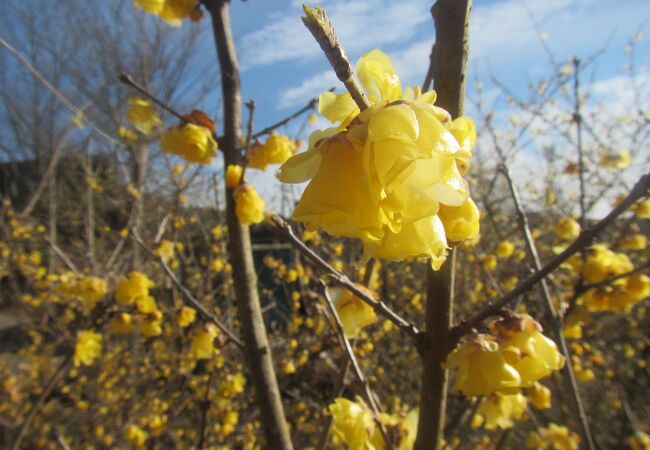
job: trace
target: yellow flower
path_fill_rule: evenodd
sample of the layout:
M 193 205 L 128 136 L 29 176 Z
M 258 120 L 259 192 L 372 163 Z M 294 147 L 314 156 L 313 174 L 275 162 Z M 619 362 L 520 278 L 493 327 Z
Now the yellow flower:
M 137 311 L 143 314 L 149 314 L 154 312 L 158 310 L 155 300 L 152 296 L 147 295 L 145 296 L 138 297 L 135 299 L 135 303 Z
M 165 0 L 165 4 L 163 9 L 158 15 L 172 26 L 180 26 L 183 19 L 190 17 L 197 6 L 197 0 Z
M 525 387 L 532 386 L 534 382 L 549 375 L 553 371 L 562 368 L 566 359 L 560 354 L 554 342 L 541 333 L 541 326 L 531 317 L 526 314 L 512 314 L 511 316 L 500 319 L 491 324 L 491 331 L 502 339 L 503 354 L 508 362 L 519 374 L 521 379 L 520 386 Z
M 548 427 L 538 429 L 536 432 L 531 432 L 527 441 L 526 446 L 528 448 L 562 450 L 579 450 L 580 439 L 578 435 L 572 432 L 567 428 L 551 422 Z
M 498 257 L 503 258 L 507 258 L 513 254 L 515 247 L 511 242 L 506 240 L 500 243 L 495 252 Z
M 621 242 L 621 248 L 628 250 L 644 250 L 647 245 L 647 237 L 642 234 L 634 234 L 624 238 Z
M 176 316 L 176 320 L 179 326 L 184 328 L 188 326 L 195 321 L 196 317 L 196 310 L 193 308 L 187 306 L 183 306 L 178 312 Z
M 116 291 L 115 295 L 117 301 L 123 304 L 130 304 L 135 303 L 136 299 L 149 296 L 149 288 L 153 287 L 154 285 L 153 281 L 149 279 L 146 275 L 140 272 L 134 271 L 121 280 L 116 286 Z
M 236 188 L 239 184 L 241 180 L 243 172 L 243 168 L 238 165 L 228 165 L 225 176 L 226 186 L 231 189 Z
M 133 131 L 122 126 L 118 127 L 118 135 L 122 138 L 128 143 L 135 141 L 138 139 L 138 135 Z
M 472 199 L 468 198 L 459 206 L 451 206 L 441 205 L 438 214 L 443 223 L 448 241 L 458 242 L 475 239 L 479 233 L 479 224 L 480 214 L 478 209 Z
M 132 424 L 127 427 L 125 434 L 126 439 L 137 447 L 143 447 L 148 438 L 148 433 L 144 430 L 137 426 Z
M 75 294 L 84 301 L 93 305 L 100 300 L 107 294 L 108 288 L 106 280 L 93 276 L 84 276 L 76 281 L 74 289 Z
M 619 169 L 623 169 L 629 166 L 631 161 L 631 157 L 628 150 L 622 150 L 617 153 L 605 153 L 601 154 L 600 161 L 599 165 L 604 168 Z
M 252 146 L 248 159 L 247 167 L 261 170 L 265 170 L 271 164 L 281 164 L 295 154 L 296 150 L 296 143 L 286 136 L 273 132 L 269 136 L 265 144 L 262 145 L 258 144 Z
M 640 431 L 636 431 L 635 435 L 628 437 L 628 442 L 632 450 L 650 450 L 650 435 Z
M 151 337 L 158 336 L 162 333 L 162 322 L 163 316 L 160 311 L 156 310 L 150 314 L 147 314 L 143 319 L 140 325 L 140 332 L 143 336 L 147 337 Z
M 73 125 L 77 128 L 79 129 L 83 129 L 84 125 L 84 119 L 85 117 L 82 111 L 77 111 L 71 118 L 70 120 Z
M 496 269 L 497 265 L 497 258 L 493 255 L 486 255 L 483 260 L 483 264 L 486 269 L 491 271 L 492 270 Z
M 536 382 L 529 388 L 528 392 L 531 402 L 534 407 L 538 409 L 547 409 L 551 407 L 551 394 L 550 390 L 546 387 L 537 382 Z
M 128 334 L 132 332 L 133 326 L 133 321 L 131 315 L 127 313 L 120 313 L 120 314 L 112 318 L 109 323 L 109 331 L 113 334 Z
M 555 227 L 555 232 L 559 237 L 563 239 L 570 240 L 577 238 L 580 232 L 580 225 L 573 219 L 568 217 L 559 220 Z
M 339 440 L 347 444 L 349 450 L 368 450 L 367 445 L 374 431 L 375 425 L 370 412 L 359 398 L 359 404 L 344 398 L 338 398 L 328 407 L 329 413 L 333 416 L 332 432 Z
M 432 105 L 436 93 L 421 94 L 419 88 L 407 89 L 403 94 L 400 82 L 388 57 L 379 50 L 373 50 L 361 58 L 358 65 L 358 73 L 374 105 L 360 113 L 349 94 L 322 93 L 318 110 L 333 122 L 342 121 L 339 127 L 311 133 L 308 150 L 289 159 L 280 169 L 278 177 L 282 182 L 295 183 L 311 180 L 293 214 L 294 219 L 303 222 L 310 231 L 320 227 L 333 236 L 359 238 L 364 242 L 364 256 L 397 260 L 427 256 L 431 258 L 433 267 L 439 267 L 446 255 L 447 246 L 444 226 L 437 215 L 441 205 L 458 207 L 470 196 L 463 175 L 469 165 L 471 146 L 475 139 L 475 126 L 469 118 L 460 118 L 452 122 L 447 112 Z M 471 234 L 477 233 L 478 223 L 472 217 Z
M 466 396 L 487 395 L 495 392 L 506 393 L 514 393 L 521 384 L 521 377 L 515 368 L 507 362 L 496 340 L 489 335 L 477 334 L 467 339 L 448 356 L 445 367 L 450 369 L 457 368 L 454 384 L 454 389 L 463 392 Z
M 102 348 L 102 335 L 90 330 L 85 331 L 78 331 L 77 336 L 73 360 L 75 366 L 79 366 L 82 364 L 87 366 L 91 365 L 96 358 L 101 354 Z
M 158 14 L 163 10 L 165 4 L 165 0 L 135 0 L 133 5 L 137 8 L 144 9 L 147 13 Z
M 153 252 L 162 259 L 165 263 L 169 263 L 169 261 L 173 258 L 174 254 L 174 243 L 170 241 L 166 240 L 162 240 L 158 246 Z
M 202 126 L 199 126 L 192 123 L 187 123 L 178 127 L 173 127 L 164 132 L 161 138 L 160 145 L 164 152 L 175 154 L 182 157 L 188 161 L 197 163 L 206 164 L 210 163 L 212 157 L 216 154 L 217 148 L 217 143 L 214 139 L 210 130 Z
M 244 225 L 248 225 L 262 222 L 264 219 L 264 210 L 265 206 L 263 201 L 254 188 L 249 183 L 243 183 L 238 186 L 233 193 L 233 196 L 235 204 L 235 212 L 240 223 Z
M 208 359 L 212 357 L 215 351 L 214 344 L 214 340 L 218 334 L 218 329 L 213 323 L 206 323 L 201 327 L 193 331 L 191 340 L 190 355 L 196 359 Z
M 385 428 L 389 433 L 393 446 L 397 450 L 412 450 L 416 438 L 418 422 L 418 409 L 416 408 L 406 413 L 396 413 L 394 414 L 380 413 L 380 419 Z M 374 431 L 367 447 L 369 449 L 382 450 L 386 448 L 385 442 L 381 432 L 377 426 Z
M 477 411 L 476 416 L 481 418 L 476 420 L 482 423 L 487 430 L 493 430 L 497 428 L 506 429 L 514 426 L 514 421 L 521 419 L 525 411 L 527 403 L 526 397 L 521 394 L 504 395 L 496 393 L 488 396 L 482 399 Z
M 335 307 L 343 326 L 345 334 L 348 338 L 356 338 L 362 329 L 367 326 L 374 323 L 378 320 L 376 315 L 372 307 L 355 296 L 346 290 L 342 290 L 334 302 Z M 370 291 L 366 291 L 370 294 Z
M 127 112 L 127 118 L 137 130 L 147 135 L 151 133 L 153 129 L 162 125 L 162 121 L 158 115 L 155 108 L 151 102 L 144 98 L 134 97 L 129 99 L 129 108 Z
M 646 199 L 638 202 L 632 208 L 637 218 L 650 218 L 650 199 Z

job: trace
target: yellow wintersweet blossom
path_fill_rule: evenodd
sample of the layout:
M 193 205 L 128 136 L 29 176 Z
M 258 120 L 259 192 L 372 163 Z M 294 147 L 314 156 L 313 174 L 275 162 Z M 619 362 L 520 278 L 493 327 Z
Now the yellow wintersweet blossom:
M 238 165 L 228 165 L 226 172 L 225 178 L 226 186 L 231 189 L 236 188 L 239 184 L 241 180 L 243 172 L 243 168 Z
M 580 232 L 580 226 L 574 219 L 567 217 L 559 220 L 554 229 L 555 233 L 562 239 L 571 240 L 577 238 Z
M 146 275 L 140 272 L 134 271 L 129 273 L 127 277 L 123 278 L 116 286 L 116 291 L 115 295 L 117 301 L 123 304 L 133 304 L 138 298 L 147 297 L 149 296 L 149 289 L 154 286 L 153 281 L 149 279 Z
M 158 336 L 162 334 L 162 323 L 163 317 L 162 313 L 158 310 L 146 315 L 140 324 L 140 332 L 143 336 L 147 337 L 151 337 Z
M 513 243 L 509 241 L 505 240 L 507 241 L 502 241 L 498 246 L 495 252 L 498 257 L 501 258 L 506 258 L 510 257 L 513 253 L 515 249 L 515 247 Z
M 169 263 L 169 262 L 174 256 L 174 243 L 168 240 L 162 240 L 154 251 L 154 253 L 162 259 L 165 263 Z
M 519 373 L 521 380 L 520 386 L 525 387 L 531 386 L 538 380 L 547 376 L 553 371 L 561 369 L 565 363 L 565 359 L 559 352 L 555 343 L 541 333 L 543 327 L 527 314 L 512 314 L 493 322 L 490 326 L 492 332 L 501 339 L 504 356 L 511 366 Z
M 631 250 L 642 250 L 646 249 L 647 245 L 647 238 L 645 235 L 636 233 L 638 234 L 633 234 L 622 239 L 620 244 L 622 249 Z
M 93 308 L 98 301 L 105 297 L 108 291 L 108 288 L 106 280 L 93 276 L 82 276 L 74 281 L 70 289 L 73 294 L 84 302 L 84 306 L 87 311 Z
M 102 335 L 91 330 L 86 330 L 77 332 L 77 338 L 75 343 L 75 347 L 73 360 L 75 366 L 85 365 L 87 366 L 91 365 L 96 358 L 101 354 L 102 348 Z
M 445 367 L 449 369 L 457 368 L 454 384 L 454 389 L 463 392 L 466 396 L 483 395 L 488 395 L 495 392 L 506 393 L 515 393 L 521 384 L 521 377 L 514 367 L 508 363 L 501 350 L 497 341 L 494 337 L 483 334 L 476 334 L 471 336 L 448 356 Z
M 162 125 L 162 121 L 158 115 L 154 106 L 148 99 L 137 97 L 129 98 L 129 108 L 126 115 L 130 123 L 139 131 L 146 135 L 150 134 L 154 129 Z
M 532 449 L 575 450 L 579 450 L 580 438 L 577 434 L 570 431 L 567 427 L 558 425 L 554 423 L 550 423 L 548 427 L 540 428 L 534 432 L 531 432 L 526 443 L 526 447 Z
M 193 123 L 187 123 L 180 126 L 170 128 L 163 133 L 160 142 L 160 146 L 164 152 L 178 155 L 190 162 L 205 164 L 210 163 L 212 157 L 216 154 L 218 146 L 210 130 L 202 126 L 196 125 Z
M 132 316 L 128 313 L 120 313 L 120 314 L 112 318 L 109 323 L 109 332 L 113 334 L 128 334 L 132 332 L 133 328 L 133 321 Z
M 373 105 L 361 113 L 348 94 L 322 93 L 319 102 L 319 111 L 333 122 L 341 122 L 338 127 L 317 131 L 310 136 L 308 150 L 287 160 L 280 169 L 278 177 L 283 182 L 298 183 L 310 180 L 293 214 L 294 219 L 303 222 L 308 230 L 322 229 L 334 236 L 358 238 L 363 241 L 365 258 L 373 257 L 394 260 L 423 257 L 430 257 L 434 268 L 438 269 L 446 257 L 447 241 L 444 224 L 438 215 L 441 205 L 459 207 L 470 197 L 463 175 L 468 168 L 475 136 L 475 127 L 470 118 L 462 117 L 453 121 L 447 112 L 433 105 L 435 92 L 421 93 L 419 87 L 403 90 L 389 58 L 380 50 L 373 50 L 362 57 L 357 66 L 358 74 Z M 478 223 L 470 214 L 464 214 L 471 218 L 470 235 L 477 235 Z
M 238 219 L 241 224 L 248 225 L 262 222 L 264 219 L 264 214 L 265 204 L 255 189 L 249 183 L 243 183 L 238 186 L 233 193 L 233 197 L 235 202 L 235 211 Z
M 136 425 L 132 424 L 127 427 L 125 431 L 125 435 L 126 439 L 138 448 L 141 448 L 146 442 L 149 436 L 147 432 Z
M 489 430 L 493 430 L 497 428 L 506 429 L 513 427 L 515 421 L 520 420 L 523 416 L 526 409 L 527 401 L 525 396 L 519 393 L 516 394 L 506 395 L 496 393 L 485 397 L 481 401 L 472 424 L 474 428 L 482 425 Z
M 191 356 L 196 359 L 210 359 L 215 353 L 214 340 L 218 334 L 218 328 L 212 323 L 207 323 L 192 332 L 190 352 Z
M 371 413 L 360 398 L 357 403 L 344 398 L 338 398 L 328 407 L 329 413 L 333 416 L 332 431 L 333 435 L 341 441 L 347 444 L 349 450 L 368 450 L 367 445 L 374 431 L 375 425 Z
M 639 202 L 632 206 L 632 210 L 636 216 L 636 217 L 644 219 L 646 218 L 650 218 L 650 199 L 639 201 Z
M 528 394 L 532 405 L 537 409 L 547 409 L 551 407 L 551 394 L 550 390 L 546 387 L 537 382 L 535 382 L 528 390 Z
M 177 313 L 176 320 L 179 326 L 183 328 L 187 327 L 196 320 L 196 310 L 193 308 L 187 306 L 183 306 Z
M 445 231 L 447 239 L 453 242 L 459 242 L 467 240 L 472 240 L 478 237 L 479 233 L 479 224 L 480 214 L 478 209 L 472 199 L 468 198 L 459 206 L 447 206 L 441 204 L 438 212 L 438 216 L 442 221 Z
M 632 450 L 650 450 L 650 435 L 640 431 L 638 431 L 633 435 L 628 438 L 628 442 Z
M 616 153 L 605 153 L 601 154 L 599 165 L 604 168 L 617 169 L 623 169 L 629 166 L 631 161 L 631 157 L 629 151 L 624 149 Z
M 273 132 L 268 136 L 266 143 L 253 145 L 249 154 L 247 167 L 264 171 L 270 164 L 281 164 L 295 154 L 297 147 L 295 141 L 284 135 Z
M 137 8 L 144 9 L 146 12 L 157 15 L 171 25 L 176 27 L 181 25 L 183 19 L 191 17 L 197 8 L 197 0 L 135 0 L 133 5 Z
M 346 290 L 341 290 L 338 296 L 334 300 L 334 305 L 342 323 L 345 334 L 348 338 L 356 338 L 363 328 L 376 322 L 378 319 L 372 307 L 348 291 Z M 372 295 L 371 291 L 367 291 L 368 294 Z

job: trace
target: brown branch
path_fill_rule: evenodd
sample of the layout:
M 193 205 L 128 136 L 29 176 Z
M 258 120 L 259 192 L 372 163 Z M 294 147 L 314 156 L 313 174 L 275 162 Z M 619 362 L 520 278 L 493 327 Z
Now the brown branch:
M 63 261 L 67 268 L 76 274 L 80 273 L 76 266 L 72 262 L 69 258 L 56 244 L 51 241 L 49 237 L 44 237 L 44 239 L 48 244 L 55 254 Z
M 539 270 L 525 278 L 519 285 L 486 307 L 474 316 L 458 325 L 452 331 L 455 344 L 463 335 L 487 318 L 496 314 L 519 296 L 529 290 L 573 255 L 589 245 L 595 238 L 601 232 L 638 200 L 650 194 L 650 172 L 640 178 L 629 193 L 610 213 L 591 228 L 583 229 L 580 234 L 566 249 L 556 256 Z
M 197 446 L 196 445 L 197 450 L 203 450 L 205 445 L 207 424 L 207 418 L 210 407 L 210 388 L 213 377 L 213 372 L 210 372 L 206 383 L 206 387 L 203 401 L 201 403 L 201 418 L 199 430 L 199 440 Z
M 362 112 L 372 105 L 366 95 L 363 89 L 355 76 L 351 65 L 344 50 L 339 41 L 333 26 L 326 14 L 325 10 L 318 5 L 315 10 L 305 5 L 302 5 L 306 15 L 302 17 L 303 23 L 309 30 L 320 46 L 335 72 L 339 80 L 343 82 L 355 102 Z
M 423 367 L 420 395 L 419 420 L 414 450 L 439 450 L 442 445 L 446 413 L 448 382 L 448 372 L 442 365 L 447 355 L 454 346 L 451 331 L 453 320 L 455 249 L 452 249 L 446 261 L 439 271 L 433 271 L 429 263 L 427 267 L 425 329 L 419 347 Z M 453 119 L 463 115 L 465 90 L 466 68 L 469 49 L 469 19 L 473 0 L 437 0 L 431 9 L 436 31 L 435 49 L 432 53 L 431 69 L 434 82 L 434 88 L 438 94 L 437 105 L 447 110 Z
M 289 243 L 306 257 L 307 261 L 314 267 L 326 273 L 332 277 L 330 281 L 342 286 L 363 301 L 373 308 L 376 313 L 382 315 L 411 337 L 417 342 L 419 341 L 420 332 L 414 325 L 403 318 L 393 311 L 384 303 L 373 298 L 363 289 L 344 274 L 334 268 L 307 246 L 297 237 L 289 224 L 278 216 L 272 216 L 270 220 L 274 232 Z
M 260 410 L 262 427 L 266 440 L 266 448 L 289 450 L 293 448 L 285 416 L 260 304 L 256 274 L 253 259 L 249 227 L 245 225 L 240 224 L 235 212 L 235 206 L 231 188 L 226 188 L 226 217 L 229 239 L 229 251 L 237 308 L 245 347 L 244 356 L 254 385 L 257 402 Z M 240 164 L 242 159 L 241 107 L 240 79 L 229 13 L 229 2 L 225 0 L 204 0 L 204 4 L 211 15 L 214 35 L 221 75 L 222 93 L 224 108 L 224 135 L 221 146 L 224 154 L 224 166 Z
M 553 303 L 548 285 L 546 279 L 542 278 L 539 282 L 542 294 L 548 314 L 551 318 L 556 336 L 567 362 L 564 366 L 563 371 L 566 383 L 571 391 L 574 407 L 581 426 L 582 436 L 587 445 L 590 450 L 595 450 L 594 442 L 586 412 L 581 398 L 578 385 L 573 369 L 570 351 L 564 337 L 563 329 L 562 312 L 556 312 Z M 529 255 L 537 271 L 541 270 L 542 266 L 528 222 L 527 216 L 521 202 L 516 186 L 513 181 L 508 168 L 504 163 L 501 167 L 501 171 L 505 178 L 510 190 L 517 214 L 519 226 L 524 238 Z

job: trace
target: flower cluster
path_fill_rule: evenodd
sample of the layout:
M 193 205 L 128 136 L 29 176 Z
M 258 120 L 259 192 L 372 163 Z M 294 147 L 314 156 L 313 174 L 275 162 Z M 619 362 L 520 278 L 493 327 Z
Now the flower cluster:
M 264 171 L 270 164 L 281 164 L 295 154 L 297 149 L 296 142 L 286 136 L 273 132 L 268 137 L 266 143 L 256 143 L 252 146 L 248 156 L 248 162 L 247 167 Z
M 337 398 L 328 408 L 333 418 L 332 431 L 335 438 L 346 444 L 349 450 L 382 450 L 387 447 L 380 431 L 372 417 L 372 412 L 359 397 L 354 402 L 344 398 Z M 390 429 L 389 435 L 393 441 L 393 447 L 397 450 L 404 450 L 411 449 L 415 440 L 417 428 L 418 410 L 413 410 L 406 414 L 390 414 L 381 413 L 379 418 L 386 429 Z
M 621 278 L 603 286 L 589 290 L 581 296 L 580 301 L 589 311 L 627 311 L 635 304 L 650 295 L 650 277 L 644 274 L 635 274 L 628 277 Z M 584 264 L 579 261 L 574 262 L 581 267 L 581 273 L 586 284 L 596 284 L 634 270 L 634 266 L 628 256 L 622 253 L 616 253 L 601 244 L 596 244 L 588 249 Z
M 102 335 L 90 330 L 86 330 L 77 332 L 73 361 L 75 366 L 86 365 L 86 366 L 91 365 L 96 358 L 101 354 L 102 346 Z
M 552 371 L 560 369 L 564 364 L 564 358 L 558 351 L 555 343 L 541 333 L 541 326 L 528 315 L 511 313 L 489 325 L 491 334 L 475 334 L 470 337 L 450 354 L 446 363 L 446 368 L 457 368 L 454 387 L 468 396 L 481 395 L 489 395 L 494 393 L 507 394 L 516 394 L 522 389 L 534 386 L 535 382 L 549 375 Z
M 567 427 L 558 425 L 554 423 L 550 423 L 548 427 L 541 428 L 536 431 L 531 433 L 526 443 L 526 448 L 541 449 L 566 450 L 579 450 L 580 438 L 577 434 L 570 431 Z
M 211 159 L 216 153 L 218 147 L 217 143 L 213 137 L 212 131 L 205 127 L 191 123 L 187 123 L 177 127 L 172 127 L 163 133 L 160 142 L 160 146 L 164 152 L 174 154 L 183 157 L 186 161 L 204 164 L 210 163 Z
M 303 222 L 309 231 L 321 228 L 333 236 L 358 238 L 363 241 L 365 256 L 395 260 L 428 256 L 436 270 L 446 259 L 448 240 L 459 241 L 476 237 L 478 233 L 478 211 L 470 199 L 467 184 L 463 177 L 468 169 L 476 133 L 474 124 L 467 116 L 453 120 L 445 110 L 434 106 L 436 94 L 432 91 L 423 94 L 417 87 L 403 90 L 389 58 L 379 50 L 373 50 L 362 57 L 357 66 L 357 71 L 373 105 L 361 113 L 349 94 L 336 95 L 330 92 L 320 94 L 319 112 L 339 126 L 311 133 L 308 151 L 293 156 L 279 169 L 278 178 L 283 182 L 298 183 L 310 180 L 293 214 L 294 219 Z

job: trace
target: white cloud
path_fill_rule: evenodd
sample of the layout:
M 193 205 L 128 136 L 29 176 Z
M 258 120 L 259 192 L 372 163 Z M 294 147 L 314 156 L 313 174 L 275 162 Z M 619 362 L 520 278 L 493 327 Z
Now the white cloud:
M 340 83 L 336 76 L 332 70 L 327 70 L 304 80 L 300 85 L 284 91 L 281 95 L 278 107 L 283 108 L 290 107 L 304 102 L 308 99 L 316 97 L 322 92 L 334 87 L 340 88 Z
M 431 19 L 428 12 L 429 2 L 424 0 L 405 0 L 397 2 L 390 0 L 331 0 L 323 4 L 327 7 L 328 15 L 334 24 L 338 35 L 348 53 L 354 55 L 367 50 L 390 43 L 411 39 L 418 25 Z M 294 3 L 291 9 L 280 15 L 275 15 L 269 19 L 270 25 L 244 36 L 241 41 L 243 51 L 242 67 L 246 69 L 256 66 L 297 59 L 311 58 L 322 54 L 320 49 L 300 20 L 301 10 Z

